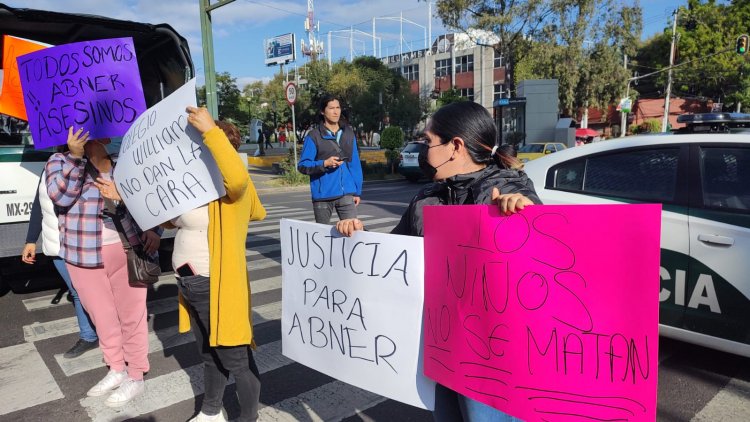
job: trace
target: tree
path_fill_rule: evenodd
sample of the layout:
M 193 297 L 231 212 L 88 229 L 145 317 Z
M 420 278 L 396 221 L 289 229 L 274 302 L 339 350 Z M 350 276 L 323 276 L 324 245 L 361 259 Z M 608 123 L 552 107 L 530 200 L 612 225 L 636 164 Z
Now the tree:
M 239 122 L 239 121 L 246 122 L 248 116 L 244 116 L 240 109 L 240 91 L 236 84 L 236 78 L 233 78 L 230 73 L 226 72 L 216 74 L 218 105 L 219 119 L 230 119 Z
M 463 97 L 458 89 L 454 88 L 450 88 L 449 90 L 442 92 L 440 96 L 437 100 L 438 106 L 441 107 L 451 103 L 458 102 L 467 101 L 467 98 Z
M 679 66 L 673 70 L 673 94 L 685 97 L 710 98 L 735 108 L 737 104 L 750 104 L 750 72 L 747 55 L 739 55 L 734 52 L 734 45 L 739 34 L 747 33 L 747 23 L 750 18 L 750 1 L 732 1 L 728 4 L 711 1 L 704 3 L 697 0 L 689 0 L 687 7 L 683 6 L 678 9 L 676 54 L 674 63 Z M 638 52 L 637 65 L 647 68 L 661 69 L 667 67 L 671 37 L 671 25 L 665 28 L 664 33 L 656 36 L 647 41 Z M 663 95 L 660 90 L 666 83 L 666 71 L 649 80 L 644 80 L 638 90 L 645 96 Z
M 506 76 L 511 84 L 512 92 L 516 83 L 524 79 L 557 79 L 559 83 L 559 100 L 561 111 L 573 115 L 580 107 L 593 106 L 604 107 L 622 94 L 628 76 L 620 64 L 622 54 L 634 54 L 641 31 L 641 10 L 637 3 L 634 7 L 623 6 L 615 0 L 532 0 L 507 2 L 494 0 L 438 0 L 438 13 L 446 26 L 466 32 L 472 29 L 491 31 L 500 40 L 493 48 L 506 58 L 507 67 Z
M 395 163 L 400 155 L 398 150 L 403 145 L 404 137 L 404 132 L 399 126 L 390 126 L 383 130 L 380 141 L 380 144 L 382 148 L 386 149 L 385 154 L 391 167 L 391 173 L 394 173 Z

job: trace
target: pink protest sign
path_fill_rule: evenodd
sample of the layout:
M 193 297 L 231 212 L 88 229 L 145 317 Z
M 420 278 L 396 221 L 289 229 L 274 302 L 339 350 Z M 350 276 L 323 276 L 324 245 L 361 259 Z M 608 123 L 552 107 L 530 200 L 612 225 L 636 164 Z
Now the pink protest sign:
M 527 421 L 586 420 L 651 421 L 656 419 L 660 234 L 661 205 L 581 205 L 577 206 L 534 206 L 510 217 L 500 216 L 495 206 L 442 206 L 425 208 L 425 262 L 424 375 L 464 395 Z
M 35 148 L 39 149 L 66 144 L 69 127 L 82 128 L 90 133 L 90 139 L 119 136 L 124 135 L 138 116 L 146 110 L 146 106 L 133 39 L 122 38 L 86 41 L 62 45 L 37 51 L 17 57 L 17 62 L 26 112 Z

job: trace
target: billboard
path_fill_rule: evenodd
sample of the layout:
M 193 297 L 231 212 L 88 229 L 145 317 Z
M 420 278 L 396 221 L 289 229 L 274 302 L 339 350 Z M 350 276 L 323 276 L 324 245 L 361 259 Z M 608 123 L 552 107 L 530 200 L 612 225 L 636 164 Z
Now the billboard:
M 268 66 L 279 64 L 283 64 L 294 61 L 296 57 L 295 42 L 295 36 L 292 32 L 287 34 L 281 35 L 268 39 L 264 39 L 264 44 L 265 64 Z

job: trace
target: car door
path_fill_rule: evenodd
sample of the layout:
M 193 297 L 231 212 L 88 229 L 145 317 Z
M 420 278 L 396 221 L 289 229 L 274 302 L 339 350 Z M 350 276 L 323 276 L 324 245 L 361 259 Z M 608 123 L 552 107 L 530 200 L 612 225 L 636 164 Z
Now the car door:
M 750 303 L 750 143 L 739 143 L 729 144 L 707 143 L 693 146 L 691 150 L 691 185 L 697 187 L 691 194 L 689 217 L 690 243 L 690 263 L 682 298 L 686 310 L 684 327 L 689 330 L 738 343 L 727 346 L 736 353 L 750 353 L 750 325 L 747 320 Z
M 689 255 L 687 181 L 688 145 L 653 145 L 622 150 L 608 151 L 567 161 L 550 168 L 542 195 L 545 204 L 600 204 L 623 203 L 662 203 L 661 237 L 660 294 L 660 324 L 682 328 L 685 308 L 681 303 L 682 294 L 680 289 L 687 277 Z

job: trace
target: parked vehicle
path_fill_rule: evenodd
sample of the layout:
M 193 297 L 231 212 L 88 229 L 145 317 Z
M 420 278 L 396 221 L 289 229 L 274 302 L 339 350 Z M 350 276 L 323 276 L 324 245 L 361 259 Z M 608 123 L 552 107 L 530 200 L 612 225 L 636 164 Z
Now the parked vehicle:
M 518 149 L 518 159 L 525 163 L 531 160 L 542 157 L 542 156 L 566 149 L 565 145 L 561 143 L 529 143 Z
M 194 75 L 194 69 L 186 39 L 181 36 L 167 24 L 150 24 L 119 20 L 99 16 L 53 12 L 40 10 L 12 8 L 0 3 L 0 36 L 9 35 L 52 45 L 57 45 L 89 40 L 122 37 L 133 37 L 147 106 L 152 106 L 181 86 Z M 25 122 L 9 116 L 0 115 L 0 240 L 0 285 L 18 270 L 19 254 L 24 244 L 31 208 L 43 166 L 52 152 L 51 150 L 34 150 Z M 171 248 L 171 242 L 162 242 L 166 248 Z M 171 237 L 169 231 L 163 237 Z M 164 253 L 165 259 L 171 254 Z
M 534 182 L 538 194 L 545 204 L 662 203 L 661 249 L 660 333 L 665 336 L 750 358 L 750 324 L 747 317 L 750 306 L 750 171 L 750 137 L 744 128 L 750 125 L 750 115 L 723 113 L 711 115 L 692 115 L 681 120 L 689 124 L 680 134 L 638 136 L 570 149 L 532 161 L 524 168 Z
M 419 179 L 423 177 L 423 173 L 418 164 L 418 158 L 420 147 L 419 142 L 409 142 L 402 150 L 400 154 L 400 160 L 398 166 L 398 173 L 404 176 L 408 180 L 415 183 L 419 181 Z

